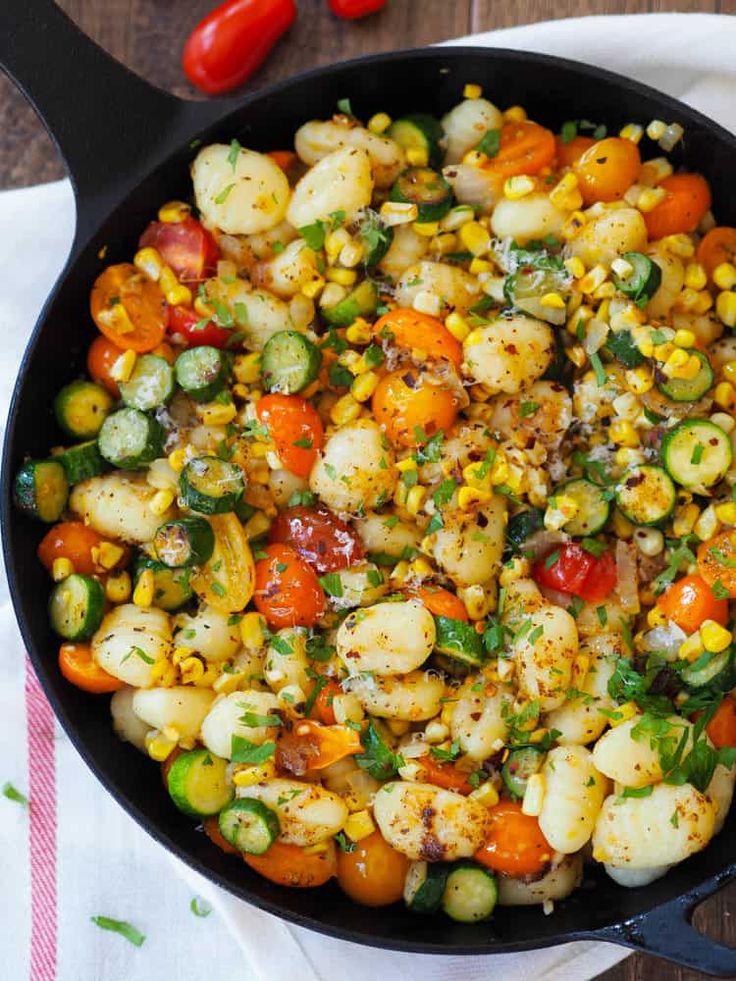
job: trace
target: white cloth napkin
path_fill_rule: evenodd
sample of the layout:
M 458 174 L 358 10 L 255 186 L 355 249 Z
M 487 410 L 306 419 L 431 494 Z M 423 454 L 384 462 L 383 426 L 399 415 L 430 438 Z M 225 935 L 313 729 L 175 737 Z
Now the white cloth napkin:
M 354 981 L 410 981 L 420 972 L 429 981 L 479 981 L 493 972 L 507 981 L 533 976 L 550 981 L 583 981 L 607 969 L 626 953 L 610 944 L 576 943 L 528 954 L 445 958 L 378 951 L 340 942 L 291 926 L 226 894 L 162 851 L 98 786 L 52 717 L 26 664 L 3 576 L 0 580 L 0 786 L 7 781 L 33 798 L 29 811 L 0 796 L 0 881 L 5 883 L 0 958 L 5 976 L 34 981 L 158 981 L 197 981 L 209 977 L 248 981 L 324 981 L 344 974 Z M 564 20 L 514 28 L 450 42 L 541 51 L 602 65 L 646 82 L 681 98 L 736 131 L 736 69 L 733 63 L 736 19 L 711 15 L 668 14 Z M 4 420 L 20 357 L 40 307 L 64 261 L 73 234 L 74 204 L 67 180 L 52 184 L 0 194 L 0 268 L 5 273 L 0 303 L 3 355 L 0 365 L 0 420 Z M 130 921 L 148 936 L 141 949 L 89 923 L 94 914 Z M 193 895 L 205 897 L 215 910 L 204 920 L 188 911 Z M 502 105 L 513 102 L 513 93 L 489 93 Z

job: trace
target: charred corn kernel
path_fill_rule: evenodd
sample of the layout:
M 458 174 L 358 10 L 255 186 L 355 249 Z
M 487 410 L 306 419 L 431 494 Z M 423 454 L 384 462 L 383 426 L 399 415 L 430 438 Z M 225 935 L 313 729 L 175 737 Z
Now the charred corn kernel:
M 423 506 L 427 497 L 427 489 L 422 486 L 416 485 L 408 491 L 405 507 L 411 515 L 418 515 Z
M 697 660 L 703 654 L 705 649 L 700 634 L 696 632 L 680 645 L 678 652 L 678 656 L 683 660 L 690 662 Z
M 270 528 L 271 522 L 268 516 L 262 511 L 256 511 L 247 521 L 243 526 L 243 530 L 248 540 L 250 541 L 263 535 Z
M 477 488 L 486 488 L 490 486 L 491 482 L 491 478 L 490 467 L 483 461 L 469 464 L 462 470 L 463 479 L 469 486 Z
M 187 461 L 187 452 L 185 448 L 178 448 L 170 453 L 168 457 L 168 462 L 174 471 L 179 472 L 183 469 Z
M 195 653 L 194 648 L 183 646 L 176 646 L 172 653 L 172 662 L 175 666 L 179 666 L 184 661 Z
M 234 402 L 220 403 L 222 402 L 213 402 L 197 404 L 196 411 L 203 424 L 210 426 L 226 425 L 232 421 L 237 414 L 237 408 Z
M 139 577 L 133 593 L 133 603 L 139 607 L 146 608 L 152 605 L 154 597 L 154 579 L 153 570 L 144 568 Z
M 711 504 L 704 508 L 696 522 L 693 529 L 694 533 L 703 541 L 710 539 L 719 531 L 720 523 L 714 505 Z
M 567 206 L 569 197 L 578 191 L 578 178 L 574 173 L 570 172 L 562 177 L 549 193 L 550 200 L 556 207 L 563 208 Z M 582 197 L 579 202 L 578 207 L 582 206 Z
M 60 582 L 74 574 L 74 567 L 71 561 L 65 557 L 60 557 L 53 560 L 52 567 L 52 577 L 54 582 Z
M 650 212 L 664 200 L 667 194 L 666 189 L 660 187 L 644 188 L 638 198 L 636 207 L 642 212 L 646 213 Z
M 151 499 L 148 506 L 150 511 L 155 515 L 160 516 L 164 514 L 172 505 L 175 496 L 173 491 L 169 490 L 159 490 Z
M 339 355 L 337 362 L 347 368 L 354 375 L 358 375 L 360 372 L 360 368 L 363 363 L 362 356 L 357 352 L 352 350 L 348 350 Z
M 677 350 L 671 341 L 666 341 L 666 342 L 656 345 L 653 352 L 656 359 L 662 362 L 666 362 L 673 353 Z
M 145 247 L 136 253 L 134 259 L 134 265 L 149 278 L 154 281 L 158 281 L 164 265 L 163 261 L 157 250 L 151 247 Z
M 586 294 L 591 294 L 601 287 L 606 280 L 608 274 L 606 268 L 601 264 L 596 264 L 579 282 L 580 291 Z
M 357 318 L 346 330 L 346 339 L 349 343 L 363 345 L 367 344 L 371 341 L 372 335 L 372 328 L 370 324 L 362 318 Z
M 613 529 L 617 537 L 626 540 L 630 540 L 633 535 L 635 526 L 619 511 L 616 509 L 613 513 L 612 523 Z
M 630 421 L 626 420 L 614 420 L 608 429 L 608 436 L 613 443 L 620 446 L 635 447 L 639 446 L 640 442 L 639 434 Z
M 646 457 L 642 449 L 629 447 L 620 447 L 616 452 L 614 457 L 616 465 L 626 468 L 632 466 L 644 464 L 646 461 Z
M 677 309 L 685 311 L 689 311 L 693 309 L 698 302 L 700 294 L 694 290 L 685 286 L 676 298 L 675 303 Z
M 707 274 L 705 268 L 698 262 L 687 264 L 685 271 L 685 286 L 696 291 L 703 290 L 707 284 Z
M 402 473 L 417 469 L 417 461 L 412 457 L 406 457 L 396 463 L 396 468 Z
M 390 575 L 391 581 L 399 584 L 403 583 L 409 574 L 410 569 L 408 561 L 402 560 L 395 566 Z
M 118 604 L 128 602 L 130 598 L 132 589 L 132 584 L 130 574 L 126 571 L 122 571 L 108 576 L 105 585 L 105 594 L 107 599 L 112 603 Z
M 721 522 L 731 525 L 736 525 L 736 503 L 732 502 L 728 502 L 720 505 L 715 505 L 715 511 L 716 515 Z
M 562 296 L 556 292 L 550 292 L 542 296 L 540 302 L 542 306 L 552 309 L 563 310 L 566 308 L 566 303 Z
M 502 587 L 507 586 L 516 581 L 522 578 L 527 578 L 530 573 L 530 567 L 529 560 L 519 556 L 515 556 L 502 566 L 499 576 L 499 585 Z
M 423 557 L 418 557 L 411 562 L 410 567 L 410 572 L 415 575 L 426 577 L 434 574 L 435 570 L 429 561 Z
M 576 210 L 566 219 L 561 232 L 562 237 L 567 241 L 574 239 L 585 225 L 587 221 L 585 214 L 580 210 Z
M 445 319 L 444 324 L 448 331 L 460 342 L 464 341 L 470 332 L 470 328 L 466 320 L 458 313 L 452 311 Z
M 334 424 L 340 426 L 357 419 L 361 411 L 361 404 L 349 393 L 340 398 L 333 406 L 330 412 L 331 419 Z
M 642 365 L 636 368 L 625 371 L 625 380 L 630 392 L 639 395 L 646 393 L 653 387 L 654 383 L 653 373 L 649 367 Z
M 110 570 L 123 558 L 125 551 L 122 547 L 110 542 L 105 541 L 101 542 L 97 551 L 97 557 L 93 560 L 105 570 Z
M 544 515 L 544 525 L 547 530 L 554 531 L 558 531 L 569 521 L 575 518 L 579 510 L 579 505 L 573 498 L 559 494 L 549 499 L 549 503 Z
M 469 166 L 482 167 L 489 158 L 484 153 L 476 149 L 472 149 L 463 156 L 462 163 Z
M 612 271 L 621 279 L 626 280 L 631 276 L 634 270 L 633 266 L 626 260 L 622 258 L 615 258 L 611 264 Z
M 611 281 L 606 281 L 594 290 L 592 294 L 593 298 L 598 300 L 605 299 L 609 299 L 615 296 L 616 290 L 615 286 Z
M 168 739 L 156 730 L 154 730 L 146 735 L 144 742 L 145 748 L 150 758 L 157 762 L 164 762 L 177 746 L 177 740 Z
M 262 647 L 265 642 L 265 619 L 260 613 L 251 612 L 243 615 L 239 625 L 240 636 L 244 647 L 250 650 L 254 650 Z
M 327 270 L 325 275 L 327 280 L 339 285 L 348 287 L 353 285 L 357 278 L 357 272 L 353 269 L 347 269 L 332 267 Z
M 651 627 L 663 626 L 667 623 L 668 619 L 662 610 L 657 606 L 655 606 L 647 613 L 647 624 Z
M 137 359 L 136 353 L 129 349 L 119 356 L 112 365 L 110 369 L 110 377 L 117 382 L 127 382 L 130 378 L 134 370 Z
M 719 294 L 716 301 L 716 313 L 720 320 L 727 326 L 733 328 L 736 324 L 736 293 L 724 291 Z
M 232 778 L 236 787 L 248 787 L 274 778 L 276 773 L 273 761 L 266 761 L 265 763 L 248 765 L 235 771 Z
M 538 817 L 541 813 L 546 789 L 544 776 L 540 773 L 535 773 L 528 778 L 521 807 L 522 813 L 529 816 Z
M 481 86 L 475 83 L 466 83 L 463 89 L 463 97 L 466 99 L 477 99 L 481 98 L 483 91 Z
M 464 486 L 459 489 L 458 494 L 458 507 L 462 510 L 469 510 L 477 505 L 489 503 L 493 496 L 492 492 L 481 488 Z
M 443 302 L 439 295 L 429 290 L 419 290 L 415 296 L 412 305 L 413 309 L 421 313 L 436 317 L 441 313 Z
M 688 362 L 690 356 L 687 351 L 680 348 L 675 348 L 668 356 L 662 368 L 663 373 L 668 377 L 672 378 L 676 376 L 676 370 L 684 367 Z
M 693 503 L 688 503 L 677 509 L 672 526 L 674 536 L 679 537 L 683 537 L 691 533 L 696 522 L 700 514 L 700 510 L 697 505 Z
M 695 345 L 696 337 L 692 331 L 687 329 L 680 329 L 675 332 L 673 339 L 673 343 L 679 348 L 685 348 L 690 349 Z
M 500 798 L 498 792 L 491 781 L 487 780 L 469 794 L 469 797 L 488 809 L 495 807 L 498 803 Z
M 437 234 L 439 230 L 439 221 L 434 222 L 415 222 L 412 227 L 415 232 L 421 236 L 431 238 Z
M 535 188 L 535 182 L 533 178 L 526 175 L 515 175 L 507 178 L 504 183 L 503 188 L 504 197 L 510 200 L 519 200 L 527 196 L 533 192 Z
M 492 485 L 497 486 L 508 482 L 510 478 L 510 468 L 506 454 L 502 451 L 498 449 L 491 468 L 490 476 Z
M 732 641 L 732 633 L 726 629 L 714 620 L 706 620 L 700 627 L 700 637 L 705 649 L 711 652 L 719 653 L 728 648 Z
M 574 278 L 579 279 L 583 278 L 585 276 L 586 270 L 585 266 L 581 259 L 577 256 L 568 259 L 563 262 L 566 269 Z
M 664 157 L 658 157 L 647 161 L 643 164 L 640 172 L 639 179 L 640 183 L 646 186 L 655 186 L 659 184 L 673 173 L 673 168 L 671 163 Z
M 259 352 L 238 355 L 234 360 L 233 367 L 233 373 L 237 381 L 243 384 L 252 384 L 260 381 L 261 369 L 261 356 Z
M 379 382 L 379 376 L 372 370 L 358 376 L 351 386 L 350 393 L 357 402 L 362 403 L 366 402 L 373 394 Z
M 487 616 L 494 604 L 492 597 L 486 592 L 480 584 L 475 584 L 470 586 L 457 589 L 457 595 L 465 605 L 468 615 L 471 620 L 480 620 Z
M 180 662 L 179 667 L 181 680 L 182 684 L 193 684 L 200 680 L 204 674 L 205 668 L 203 663 L 198 657 L 192 656 Z
M 382 204 L 380 210 L 380 214 L 385 224 L 392 226 L 416 222 L 418 215 L 418 209 L 416 204 L 400 202 L 387 201 Z
M 644 130 L 641 125 L 632 123 L 625 126 L 620 130 L 619 135 L 621 138 L 629 140 L 637 145 L 640 142 L 644 134 Z
M 162 205 L 159 209 L 158 214 L 158 220 L 164 223 L 179 223 L 185 220 L 191 212 L 190 206 L 183 201 L 175 200 L 171 200 Z
M 321 294 L 325 287 L 326 282 L 323 276 L 317 275 L 306 283 L 301 288 L 301 293 L 309 299 L 315 299 Z
M 686 364 L 676 369 L 673 373 L 671 377 L 687 380 L 692 380 L 697 376 L 701 369 L 701 363 L 697 356 L 690 354 Z
M 527 120 L 527 112 L 522 106 L 516 105 L 509 108 L 503 112 L 503 117 L 506 122 L 521 122 Z
M 577 655 L 573 661 L 572 670 L 572 686 L 579 688 L 584 681 L 588 673 L 590 666 L 590 657 L 587 655 Z
M 392 125 L 392 119 L 386 112 L 380 112 L 375 114 L 368 120 L 367 127 L 370 132 L 379 135 L 385 132 Z
M 713 394 L 713 398 L 717 405 L 725 409 L 732 410 L 736 405 L 736 390 L 730 382 L 721 382 L 716 387 Z
M 664 548 L 664 538 L 663 534 L 660 530 L 652 528 L 640 528 L 634 534 L 633 539 L 639 551 L 645 556 L 652 557 L 661 554 Z
M 474 257 L 471 262 L 469 268 L 470 273 L 474 275 L 479 275 L 483 273 L 487 273 L 492 272 L 493 267 L 489 261 Z
M 716 266 L 713 272 L 712 277 L 715 284 L 719 289 L 729 291 L 736 285 L 736 266 L 729 262 L 723 262 Z
M 661 241 L 662 246 L 668 251 L 682 258 L 689 258 L 693 256 L 695 251 L 695 247 L 692 240 L 687 234 L 682 233 L 678 233 L 664 237 Z
M 489 251 L 491 244 L 491 238 L 487 229 L 482 226 L 478 221 L 471 221 L 462 225 L 458 232 L 458 236 L 465 249 L 469 251 L 475 256 L 481 256 Z
M 407 161 L 410 166 L 423 167 L 427 167 L 429 158 L 427 150 L 421 147 L 410 147 L 405 150 Z

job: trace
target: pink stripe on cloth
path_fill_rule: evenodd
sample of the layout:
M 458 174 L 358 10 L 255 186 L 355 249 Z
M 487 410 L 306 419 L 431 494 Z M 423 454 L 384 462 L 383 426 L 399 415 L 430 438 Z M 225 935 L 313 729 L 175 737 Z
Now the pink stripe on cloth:
M 57 967 L 57 838 L 55 750 L 54 737 L 54 715 L 28 659 L 26 659 L 25 688 L 30 809 L 31 919 L 30 981 L 56 981 Z

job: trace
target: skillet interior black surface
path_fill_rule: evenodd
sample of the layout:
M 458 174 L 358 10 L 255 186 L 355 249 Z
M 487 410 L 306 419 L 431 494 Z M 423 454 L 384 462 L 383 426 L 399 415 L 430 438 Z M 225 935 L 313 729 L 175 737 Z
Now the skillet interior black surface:
M 613 132 L 628 121 L 658 118 L 683 122 L 687 135 L 675 161 L 705 174 L 712 185 L 718 222 L 736 224 L 736 204 L 730 192 L 736 163 L 736 141 L 721 128 L 675 102 L 617 76 L 561 60 L 512 51 L 452 48 L 382 55 L 312 72 L 232 104 L 190 106 L 150 89 L 75 37 L 86 66 L 102 72 L 87 98 L 67 56 L 63 68 L 70 72 L 72 94 L 84 100 L 70 115 L 85 115 L 89 132 L 103 134 L 88 141 L 86 151 L 71 142 L 76 130 L 33 81 L 21 56 L 0 54 L 56 128 L 77 179 L 80 223 L 72 260 L 44 311 L 20 373 L 8 426 L 3 462 L 2 515 L 5 555 L 16 611 L 33 663 L 66 731 L 102 783 L 151 835 L 195 868 L 241 898 L 299 924 L 363 944 L 428 953 L 494 953 L 595 937 L 639 947 L 722 976 L 736 975 L 736 953 L 701 937 L 687 922 L 692 905 L 736 875 L 736 817 L 711 847 L 647 888 L 632 891 L 619 888 L 603 874 L 590 875 L 583 888 L 545 917 L 539 908 L 499 909 L 490 923 L 473 926 L 416 917 L 401 907 L 369 911 L 347 901 L 335 886 L 304 892 L 279 888 L 250 872 L 240 861 L 217 851 L 191 822 L 172 807 L 161 786 L 158 768 L 112 734 L 107 697 L 88 697 L 61 679 L 54 664 L 58 644 L 46 621 L 48 581 L 34 554 L 43 529 L 13 512 L 9 494 L 12 474 L 25 454 L 42 455 L 61 440 L 50 406 L 53 392 L 84 370 L 84 353 L 95 331 L 88 314 L 88 289 L 105 263 L 130 260 L 139 234 L 163 200 L 191 195 L 187 166 L 194 154 L 189 141 L 238 138 L 243 145 L 263 150 L 291 146 L 295 129 L 306 119 L 330 117 L 339 98 L 350 96 L 356 114 L 366 119 L 376 110 L 442 113 L 459 99 L 465 80 L 477 81 L 499 105 L 523 104 L 533 118 L 555 129 L 570 117 L 605 121 Z M 118 120 L 139 119 L 140 129 L 123 125 L 117 147 L 109 145 L 115 131 L 104 117 L 111 113 Z M 70 29 L 54 23 L 48 37 Z M 104 262 L 97 255 L 106 246 Z

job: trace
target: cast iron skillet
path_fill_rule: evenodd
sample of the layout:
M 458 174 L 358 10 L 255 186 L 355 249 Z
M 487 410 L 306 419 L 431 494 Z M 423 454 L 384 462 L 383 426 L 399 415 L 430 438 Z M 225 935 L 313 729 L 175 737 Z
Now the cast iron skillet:
M 736 139 L 705 117 L 648 88 L 613 74 L 564 60 L 514 51 L 467 48 L 427 49 L 369 57 L 310 72 L 240 99 L 203 104 L 183 102 L 146 84 L 96 47 L 48 0 L 4 0 L 0 5 L 0 65 L 21 87 L 41 115 L 68 164 L 77 200 L 77 230 L 69 261 L 41 315 L 20 369 L 7 428 L 2 471 L 2 528 L 10 588 L 20 628 L 38 676 L 66 732 L 102 784 L 153 837 L 195 869 L 240 898 L 299 925 L 356 943 L 421 953 L 488 954 L 537 948 L 579 939 L 609 940 L 723 977 L 736 975 L 736 952 L 699 934 L 690 923 L 694 906 L 736 876 L 736 815 L 710 847 L 647 888 L 626 891 L 602 874 L 590 874 L 587 883 L 546 918 L 538 908 L 499 909 L 491 922 L 473 926 L 418 917 L 399 907 L 369 911 L 349 902 L 334 885 L 307 892 L 276 887 L 215 847 L 172 805 L 162 790 L 159 769 L 112 733 L 107 698 L 88 696 L 62 680 L 56 666 L 58 643 L 47 622 L 48 580 L 34 553 L 43 529 L 15 513 L 11 501 L 11 477 L 25 454 L 42 456 L 61 439 L 50 408 L 51 397 L 63 383 L 83 372 L 85 350 L 95 333 L 87 311 L 90 286 L 105 263 L 128 261 L 141 230 L 163 200 L 191 195 L 187 166 L 193 154 L 190 141 L 238 138 L 244 146 L 262 149 L 290 147 L 295 129 L 308 118 L 329 118 L 338 99 L 348 96 L 363 119 L 378 110 L 443 112 L 458 100 L 465 80 L 480 82 L 500 104 L 525 104 L 534 118 L 556 129 L 569 117 L 604 121 L 614 130 L 630 120 L 680 120 L 688 134 L 677 161 L 705 174 L 712 185 L 719 223 L 736 224 L 732 179 L 736 166 Z M 104 263 L 97 254 L 106 245 Z

